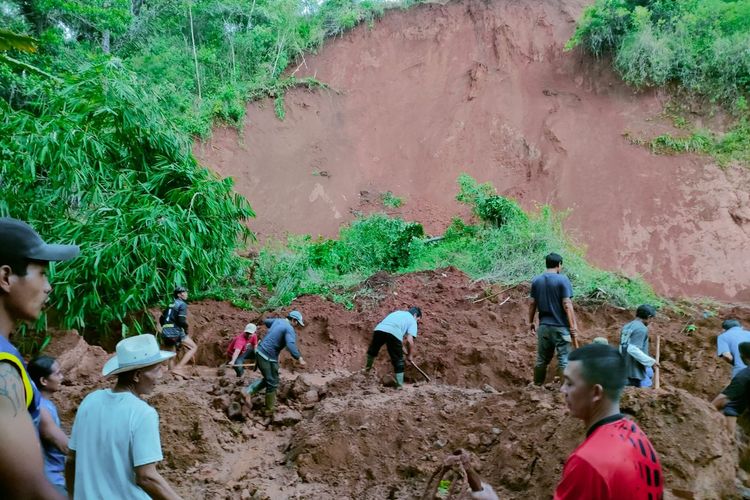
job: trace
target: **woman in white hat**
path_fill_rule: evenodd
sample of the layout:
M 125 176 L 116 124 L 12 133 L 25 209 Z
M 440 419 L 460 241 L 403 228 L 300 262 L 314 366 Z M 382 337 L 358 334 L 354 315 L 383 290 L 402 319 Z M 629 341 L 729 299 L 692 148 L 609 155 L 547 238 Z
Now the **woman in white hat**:
M 161 351 L 155 337 L 149 333 L 121 340 L 116 347 L 116 355 L 107 361 L 101 373 L 106 377 L 117 375 L 115 388 L 98 390 L 86 396 L 78 409 L 69 443 L 69 455 L 66 464 L 66 480 L 69 492 L 76 499 L 97 499 L 108 498 L 147 499 L 151 498 L 174 499 L 180 498 L 165 479 L 156 471 L 156 463 L 163 459 L 159 431 L 159 419 L 157 411 L 140 398 L 152 391 L 163 374 L 162 363 L 175 355 L 171 352 Z

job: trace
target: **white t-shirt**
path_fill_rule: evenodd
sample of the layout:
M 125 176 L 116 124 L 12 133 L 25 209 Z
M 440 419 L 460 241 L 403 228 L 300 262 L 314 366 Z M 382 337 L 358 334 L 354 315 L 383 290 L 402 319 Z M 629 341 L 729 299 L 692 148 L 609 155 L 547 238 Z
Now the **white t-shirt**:
M 74 496 L 75 500 L 124 499 L 150 499 L 149 495 L 136 484 L 134 468 L 163 460 L 160 442 L 158 412 L 131 392 L 113 392 L 110 388 L 89 393 L 81 404 L 74 421 L 69 447 L 76 452 L 76 462 Z
M 406 333 L 414 337 L 417 337 L 417 322 L 414 316 L 407 311 L 395 311 L 387 316 L 375 327 L 375 331 L 381 331 L 393 335 L 403 342 L 403 338 Z

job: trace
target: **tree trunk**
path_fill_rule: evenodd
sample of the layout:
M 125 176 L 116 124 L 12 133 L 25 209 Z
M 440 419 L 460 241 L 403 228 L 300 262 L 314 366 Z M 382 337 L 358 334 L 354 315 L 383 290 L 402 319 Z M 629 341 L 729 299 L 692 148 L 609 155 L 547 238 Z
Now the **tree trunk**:
M 192 49 L 194 61 L 196 76 L 197 87 L 199 100 L 202 99 L 201 85 L 200 80 L 199 68 L 198 64 L 194 33 L 194 27 L 192 13 L 192 4 L 188 4 L 189 17 L 190 23 L 191 36 L 192 44 Z
M 105 30 L 103 33 L 102 38 L 102 49 L 105 54 L 109 54 L 110 52 L 110 42 L 111 34 L 109 30 Z

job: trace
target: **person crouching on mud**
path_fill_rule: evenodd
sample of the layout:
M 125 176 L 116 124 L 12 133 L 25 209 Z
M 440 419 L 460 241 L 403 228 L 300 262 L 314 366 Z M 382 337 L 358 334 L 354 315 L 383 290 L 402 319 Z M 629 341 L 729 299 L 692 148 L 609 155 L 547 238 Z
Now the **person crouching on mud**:
M 254 382 L 246 388 L 246 393 L 253 395 L 265 388 L 266 392 L 265 399 L 265 416 L 271 419 L 275 411 L 276 393 L 279 382 L 279 355 L 285 347 L 294 359 L 298 361 L 301 366 L 307 365 L 296 345 L 296 333 L 294 327 L 304 327 L 302 314 L 296 310 L 289 313 L 288 318 L 271 318 L 263 321 L 268 331 L 256 350 L 256 358 L 257 366 L 262 375 L 261 379 Z
M 382 346 L 386 345 L 394 370 L 397 387 L 402 389 L 404 382 L 404 349 L 409 362 L 413 362 L 414 346 L 414 339 L 417 335 L 418 322 L 422 315 L 421 308 L 412 306 L 408 311 L 395 311 L 386 316 L 375 328 L 372 340 L 367 352 L 366 372 L 369 373 Z

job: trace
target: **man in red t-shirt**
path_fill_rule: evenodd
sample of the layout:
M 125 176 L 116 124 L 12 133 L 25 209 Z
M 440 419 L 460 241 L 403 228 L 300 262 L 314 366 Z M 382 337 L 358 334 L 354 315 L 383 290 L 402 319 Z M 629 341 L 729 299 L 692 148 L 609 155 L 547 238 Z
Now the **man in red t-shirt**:
M 648 438 L 635 423 L 620 414 L 619 403 L 621 393 L 625 384 L 625 369 L 624 360 L 616 349 L 608 345 L 590 344 L 572 352 L 568 358 L 569 363 L 564 372 L 564 382 L 561 388 L 571 415 L 584 421 L 587 428 L 587 437 L 569 457 L 564 466 L 562 478 L 555 491 L 554 500 L 586 499 L 591 500 L 657 500 L 663 498 L 664 480 L 658 456 Z
M 254 361 L 254 353 L 259 341 L 257 334 L 257 325 L 250 323 L 246 325 L 243 333 L 233 338 L 228 347 L 226 352 L 227 356 L 231 358 L 228 364 L 233 367 L 238 377 L 243 375 L 245 360 L 249 358 Z

